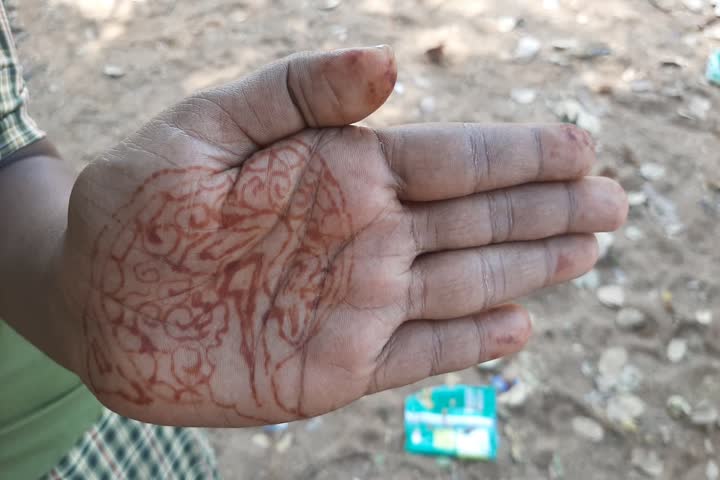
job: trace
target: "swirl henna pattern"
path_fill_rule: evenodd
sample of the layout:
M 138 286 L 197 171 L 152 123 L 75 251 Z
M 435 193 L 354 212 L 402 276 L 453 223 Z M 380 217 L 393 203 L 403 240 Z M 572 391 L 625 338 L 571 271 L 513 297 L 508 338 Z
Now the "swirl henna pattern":
M 334 305 L 346 295 L 352 272 L 351 249 L 347 248 L 353 228 L 342 190 L 322 157 L 305 142 L 293 138 L 256 154 L 237 169 L 216 170 L 200 166 L 158 170 L 137 189 L 128 203 L 118 210 L 97 238 L 93 255 L 92 289 L 84 314 L 84 328 L 89 347 L 86 360 L 90 383 L 97 394 L 116 396 L 138 405 L 148 405 L 159 400 L 176 404 L 190 404 L 209 400 L 215 404 L 246 416 L 250 405 L 258 411 L 269 403 L 292 415 L 303 416 L 302 401 L 305 345 L 316 335 Z M 286 387 L 292 377 L 295 389 Z

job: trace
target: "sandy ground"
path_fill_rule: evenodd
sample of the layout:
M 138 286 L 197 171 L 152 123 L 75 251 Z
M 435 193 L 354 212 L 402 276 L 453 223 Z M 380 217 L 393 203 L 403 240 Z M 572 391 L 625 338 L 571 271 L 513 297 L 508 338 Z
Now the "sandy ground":
M 521 386 L 501 409 L 502 447 L 497 463 L 478 463 L 411 456 L 403 451 L 402 405 L 404 396 L 418 386 L 379 394 L 318 419 L 292 424 L 286 431 L 269 435 L 258 429 L 211 431 L 225 478 L 378 479 L 382 478 L 515 479 L 716 479 L 720 459 L 720 433 L 713 415 L 720 406 L 720 97 L 720 89 L 703 81 L 704 64 L 711 50 L 720 47 L 720 19 L 715 19 L 708 1 L 582 0 L 374 0 L 338 1 L 244 0 L 172 1 L 26 0 L 8 3 L 16 19 L 20 47 L 33 97 L 32 112 L 68 159 L 81 166 L 162 109 L 196 89 L 231 80 L 264 63 L 298 50 L 387 43 L 395 47 L 400 68 L 397 90 L 384 108 L 365 122 L 374 126 L 419 121 L 539 122 L 578 117 L 581 124 L 594 130 L 599 143 L 598 173 L 615 177 L 634 195 L 630 219 L 592 275 L 575 284 L 556 288 L 526 301 L 535 318 L 535 334 L 526 352 L 501 364 L 500 373 L 518 378 Z M 425 385 L 444 383 L 486 383 L 492 372 L 473 369 L 426 381 Z M 433 63 L 424 51 L 443 44 L 441 63 Z

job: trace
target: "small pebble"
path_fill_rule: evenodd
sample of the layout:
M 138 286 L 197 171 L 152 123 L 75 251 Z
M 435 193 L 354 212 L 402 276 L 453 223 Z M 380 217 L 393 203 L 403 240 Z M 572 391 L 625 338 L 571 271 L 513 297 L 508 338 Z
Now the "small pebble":
M 251 440 L 254 445 L 258 447 L 263 449 L 267 449 L 270 445 L 270 440 L 267 434 L 261 433 L 257 433 L 252 436 Z
M 508 33 L 514 30 L 518 26 L 520 22 L 518 18 L 509 16 L 500 17 L 497 21 L 497 30 L 501 33 Z
M 711 310 L 699 310 L 695 312 L 695 318 L 698 323 L 706 326 L 711 324 L 713 319 L 713 315 Z
M 624 289 L 618 285 L 605 285 L 597 289 L 597 299 L 604 305 L 611 308 L 619 308 L 623 306 L 625 301 L 625 296 Z
M 552 48 L 562 51 L 569 50 L 576 50 L 580 48 L 580 43 L 577 39 L 571 38 L 561 38 L 552 40 L 551 44 Z
M 663 474 L 664 468 L 663 463 L 656 452 L 639 448 L 633 448 L 631 455 L 631 461 L 634 466 L 644 473 L 651 477 L 659 477 Z
M 618 390 L 624 392 L 631 392 L 637 390 L 643 380 L 644 376 L 641 370 L 634 365 L 628 364 L 623 367 L 617 383 Z
M 661 435 L 661 439 L 664 445 L 668 445 L 671 443 L 672 439 L 672 429 L 667 425 L 661 425 L 660 424 L 659 429 Z
M 117 65 L 108 64 L 103 67 L 103 74 L 110 78 L 119 78 L 125 75 L 125 72 L 123 68 Z
M 575 124 L 580 127 L 595 135 L 599 134 L 601 129 L 601 123 L 598 117 L 589 112 L 581 103 L 573 99 L 566 99 L 556 103 L 553 107 L 554 114 L 562 121 Z
M 321 4 L 320 9 L 323 10 L 332 10 L 336 8 L 342 3 L 341 0 L 324 0 Z
M 707 401 L 702 401 L 696 405 L 690 416 L 691 423 L 697 426 L 710 426 L 717 422 L 719 414 L 717 409 Z
M 678 363 L 684 359 L 687 353 L 687 340 L 680 338 L 673 338 L 669 343 L 667 347 L 667 354 L 668 360 L 672 363 Z
M 641 240 L 645 237 L 645 233 L 638 227 L 630 225 L 625 228 L 625 237 L 629 240 L 633 241 L 637 241 Z
M 277 442 L 275 446 L 275 450 L 279 453 L 283 453 L 289 449 L 292 444 L 293 438 L 293 434 L 288 432 Z
M 665 176 L 666 170 L 664 166 L 654 163 L 643 163 L 640 168 L 640 172 L 641 176 L 647 180 L 652 181 L 661 179 Z
M 679 395 L 672 395 L 667 399 L 666 403 L 666 407 L 671 418 L 678 419 L 685 418 L 690 416 L 692 412 L 692 408 L 689 402 L 683 397 Z
M 534 102 L 536 98 L 536 91 L 531 89 L 525 88 L 518 88 L 511 91 L 511 96 L 512 100 L 519 104 L 524 105 L 530 104 Z
M 587 417 L 578 416 L 573 418 L 572 423 L 572 427 L 576 434 L 593 442 L 597 443 L 602 441 L 604 437 L 604 429 L 599 423 L 592 419 Z
M 423 98 L 420 103 L 420 110 L 425 113 L 433 113 L 436 109 L 436 102 L 434 97 L 430 96 Z
M 444 375 L 444 383 L 449 386 L 453 386 L 457 385 L 462 381 L 462 377 L 457 373 L 453 372 L 451 372 Z
M 682 0 L 683 5 L 689 10 L 694 13 L 701 13 L 706 6 L 705 0 Z
M 629 206 L 634 207 L 641 206 L 647 203 L 648 199 L 646 194 L 641 191 L 632 191 L 627 193 L 628 202 Z
M 646 408 L 643 400 L 636 396 L 631 394 L 622 394 L 611 397 L 608 402 L 607 411 L 608 419 L 623 426 L 630 427 L 634 427 L 634 421 L 645 413 Z
M 541 42 L 537 38 L 529 36 L 524 36 L 519 39 L 514 54 L 514 58 L 519 60 L 528 61 L 532 60 L 536 56 L 537 56 L 541 49 Z
M 647 80 L 638 79 L 630 82 L 630 90 L 635 93 L 645 93 L 650 92 L 654 90 L 654 84 Z
M 632 330 L 643 328 L 647 323 L 647 316 L 640 310 L 635 308 L 629 307 L 627 308 L 623 308 L 619 311 L 616 319 L 616 323 L 621 329 Z
M 707 480 L 718 480 L 720 477 L 720 468 L 716 462 L 711 459 L 707 464 L 705 471 L 705 473 Z
M 628 360 L 628 353 L 623 347 L 611 347 L 603 352 L 598 362 L 598 370 L 601 375 L 608 377 L 616 377 L 620 375 Z

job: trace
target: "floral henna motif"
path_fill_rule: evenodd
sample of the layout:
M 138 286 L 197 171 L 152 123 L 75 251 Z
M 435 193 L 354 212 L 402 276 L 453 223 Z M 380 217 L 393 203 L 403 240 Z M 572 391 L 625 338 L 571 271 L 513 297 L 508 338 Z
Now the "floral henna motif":
M 118 396 L 134 404 L 209 402 L 244 413 L 251 409 L 258 411 L 269 404 L 291 414 L 303 416 L 302 405 L 306 345 L 321 329 L 333 306 L 347 293 L 352 267 L 351 252 L 346 248 L 352 236 L 352 225 L 343 193 L 323 158 L 301 140 L 287 140 L 248 159 L 240 169 L 219 171 L 203 167 L 167 169 L 156 172 L 133 194 L 131 201 L 118 210 L 96 240 L 93 256 L 92 290 L 84 314 L 84 329 L 88 338 L 87 369 L 92 387 L 99 393 Z

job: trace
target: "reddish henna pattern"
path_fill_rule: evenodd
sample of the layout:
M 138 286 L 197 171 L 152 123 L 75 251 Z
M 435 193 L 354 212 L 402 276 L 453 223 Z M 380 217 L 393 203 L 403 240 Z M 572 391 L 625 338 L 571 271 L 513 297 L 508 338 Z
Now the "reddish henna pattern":
M 159 401 L 177 404 L 194 404 L 208 401 L 247 416 L 268 406 L 302 417 L 302 394 L 306 343 L 320 331 L 332 308 L 347 292 L 353 264 L 348 246 L 353 228 L 342 191 L 323 158 L 301 140 L 288 140 L 247 160 L 240 169 L 219 171 L 203 167 L 161 170 L 152 175 L 115 214 L 96 240 L 93 256 L 92 290 L 83 317 L 89 348 L 86 360 L 90 383 L 97 393 L 119 397 L 134 404 L 147 405 Z

